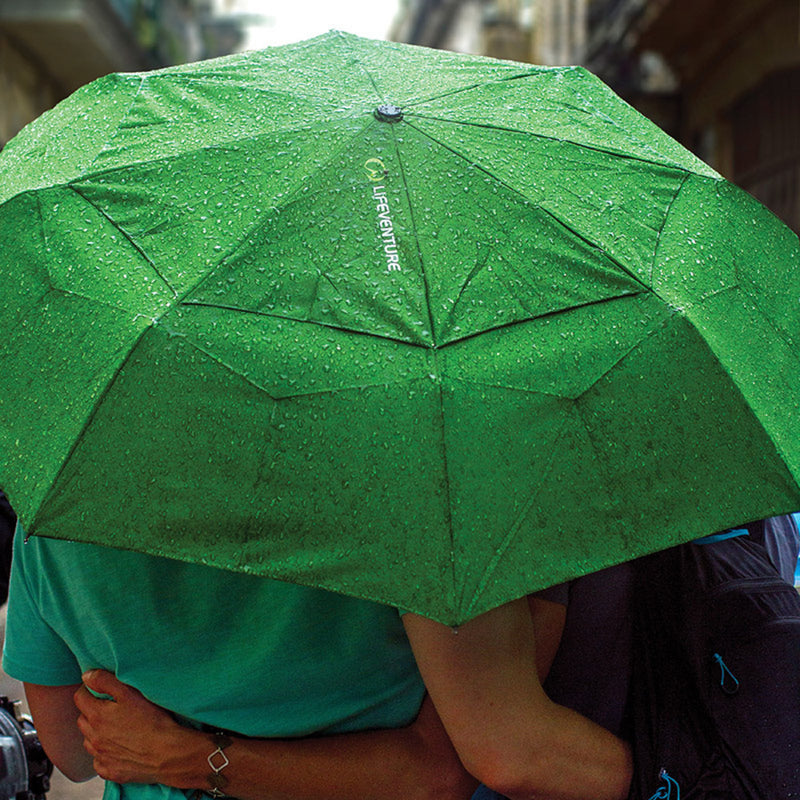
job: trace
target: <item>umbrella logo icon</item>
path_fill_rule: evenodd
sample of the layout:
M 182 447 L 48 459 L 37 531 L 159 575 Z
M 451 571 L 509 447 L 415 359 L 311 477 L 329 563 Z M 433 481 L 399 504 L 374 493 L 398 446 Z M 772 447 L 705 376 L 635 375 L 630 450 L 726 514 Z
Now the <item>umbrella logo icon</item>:
M 383 162 L 377 158 L 369 158 L 364 165 L 369 180 L 375 182 L 382 180 L 388 173 Z

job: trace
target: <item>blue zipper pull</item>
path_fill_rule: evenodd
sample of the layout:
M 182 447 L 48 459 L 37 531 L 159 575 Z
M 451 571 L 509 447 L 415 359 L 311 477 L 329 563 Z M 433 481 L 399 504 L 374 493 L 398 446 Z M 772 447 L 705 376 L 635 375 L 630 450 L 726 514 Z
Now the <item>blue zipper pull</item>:
M 740 685 L 738 680 L 726 665 L 719 653 L 713 653 L 713 660 L 719 665 L 721 671 L 720 682 L 720 687 L 727 695 L 733 695 L 738 692 Z
M 648 800 L 680 800 L 680 785 L 662 768 L 659 774 L 659 778 L 664 781 L 665 785 L 660 787 Z

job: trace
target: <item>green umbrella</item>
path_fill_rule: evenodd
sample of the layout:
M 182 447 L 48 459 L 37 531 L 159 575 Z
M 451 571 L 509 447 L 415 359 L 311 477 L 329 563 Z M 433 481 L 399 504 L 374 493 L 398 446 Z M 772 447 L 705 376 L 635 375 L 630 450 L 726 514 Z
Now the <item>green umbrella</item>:
M 455 624 L 529 591 L 737 523 L 800 508 L 800 417 L 799 410 L 800 278 L 797 238 L 763 207 L 692 156 L 581 68 L 545 68 L 366 40 L 335 32 L 304 43 L 143 74 L 112 75 L 84 87 L 9 143 L 1 158 L 0 479 L 29 533 L 109 544 L 308 584 L 391 603 Z

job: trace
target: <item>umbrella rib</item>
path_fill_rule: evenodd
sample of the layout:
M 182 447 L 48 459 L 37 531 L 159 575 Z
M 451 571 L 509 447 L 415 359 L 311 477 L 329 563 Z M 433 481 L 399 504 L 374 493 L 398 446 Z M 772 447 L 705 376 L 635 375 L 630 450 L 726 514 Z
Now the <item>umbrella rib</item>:
M 320 172 L 338 157 L 341 153 L 346 151 L 351 142 L 360 136 L 372 121 L 368 121 L 355 132 L 338 148 L 332 151 L 328 159 L 320 165 L 316 166 L 313 172 L 303 172 L 302 177 L 298 178 L 296 187 L 284 197 L 281 203 L 281 207 L 285 207 L 293 203 L 305 186 L 304 180 L 309 180 L 311 176 Z M 240 311 L 252 311 L 248 309 L 239 309 L 222 305 L 185 300 L 190 294 L 201 288 L 204 282 L 212 280 L 216 275 L 213 270 L 185 291 L 180 301 L 186 304 L 207 305 L 211 307 L 227 308 Z M 254 220 L 249 229 L 242 234 L 238 245 L 219 260 L 218 266 L 222 265 L 235 254 L 240 247 L 244 247 L 249 237 L 263 225 L 264 219 L 260 217 Z
M 659 229 L 656 236 L 656 240 L 650 265 L 650 273 L 649 278 L 651 286 L 652 285 L 655 266 L 659 250 L 661 246 L 661 240 L 665 229 L 673 208 L 689 179 L 692 173 L 687 173 L 676 190 L 666 209 Z
M 550 217 L 563 228 L 575 237 L 595 249 L 601 252 L 615 265 L 638 284 L 642 286 L 645 290 L 652 291 L 651 287 L 644 283 L 638 276 L 596 243 L 588 239 L 550 209 L 540 205 L 534 206 Z M 526 204 L 536 205 L 518 189 L 512 186 L 485 167 L 470 160 L 463 154 L 449 145 L 439 140 L 416 126 L 410 125 L 416 130 L 431 141 L 447 150 L 471 166 L 476 168 L 505 188 L 523 200 Z
M 421 273 L 425 295 L 425 306 L 428 318 L 428 323 L 433 343 L 433 351 L 437 348 L 436 339 L 436 333 L 430 299 L 430 288 L 425 268 L 424 260 L 419 241 L 413 204 L 411 198 L 403 160 L 400 149 L 396 131 L 392 130 L 394 146 L 400 168 L 401 180 L 409 211 L 412 231 Z M 382 95 L 371 73 L 358 61 L 359 66 L 366 75 L 373 87 L 379 99 Z
M 574 398 L 577 401 L 587 393 L 604 378 L 614 370 L 633 353 L 640 348 L 643 342 L 656 334 L 661 330 L 671 323 L 675 316 L 679 312 L 673 312 L 672 315 L 662 320 L 651 328 L 639 339 L 634 343 L 623 353 L 604 371 L 593 380 L 591 384 L 584 389 L 578 396 Z M 677 315 L 684 319 L 683 315 Z
M 422 251 L 420 246 L 416 220 L 403 161 L 396 133 L 393 129 L 393 139 L 400 169 L 402 184 L 409 210 L 412 233 L 420 268 L 425 295 L 425 305 L 428 317 L 428 322 L 434 350 L 437 346 L 437 339 L 430 299 L 430 289 Z
M 439 345 L 439 349 L 452 346 L 487 333 L 504 329 L 569 312 L 570 311 L 604 303 L 614 302 L 627 298 L 637 297 L 642 294 L 655 294 L 649 288 L 645 287 L 640 291 L 632 291 L 628 293 L 595 299 L 564 308 L 553 310 L 537 315 L 515 320 L 492 327 L 483 329 L 443 343 Z
M 142 166 L 168 163 L 173 160 L 210 151 L 218 151 L 235 150 L 238 143 L 242 141 L 252 142 L 278 134 L 288 134 L 312 131 L 316 128 L 329 129 L 330 123 L 327 119 L 324 123 L 287 127 L 276 128 L 259 133 L 255 133 L 244 138 L 233 134 L 234 138 L 218 142 L 212 145 L 200 145 L 185 149 L 181 151 L 143 160 L 130 160 L 122 166 L 110 166 L 90 172 L 85 172 L 76 178 L 68 180 L 68 185 L 77 184 L 87 180 L 99 178 L 126 170 L 133 166 Z M 347 117 L 347 119 L 357 120 L 359 117 Z
M 134 319 L 141 317 L 148 320 L 153 323 L 157 323 L 157 318 L 150 314 L 139 312 L 111 302 L 106 301 L 88 294 L 57 286 L 51 285 L 48 292 L 60 293 L 62 295 L 75 298 L 81 298 L 100 307 L 111 309 L 120 312 L 126 312 L 132 314 Z
M 323 328 L 361 335 L 365 336 L 398 343 L 408 347 L 412 347 L 424 349 L 431 349 L 428 345 L 417 343 L 412 341 L 389 336 L 364 330 L 360 330 L 289 315 L 269 312 L 263 310 L 242 308 L 234 306 L 194 300 L 183 300 L 180 305 L 210 308 L 238 313 L 250 314 L 316 326 Z
M 321 98 L 317 95 L 302 92 L 302 86 L 311 84 L 297 84 L 297 88 L 281 90 L 270 87 L 262 86 L 246 81 L 232 81 L 227 78 L 219 76 L 196 76 L 188 75 L 170 75 L 168 82 L 176 84 L 216 84 L 226 87 L 235 87 L 239 89 L 248 89 L 263 95 L 272 95 L 280 98 L 305 100 L 313 102 L 319 102 Z M 158 75 L 152 76 L 146 75 L 145 78 L 152 82 L 159 79 Z M 328 74 L 324 72 L 320 74 Z
M 532 78 L 544 74 L 558 71 L 561 72 L 573 69 L 573 67 L 560 68 L 540 67 L 527 72 L 523 72 L 503 77 L 496 79 L 479 82 L 447 91 L 437 95 L 432 95 L 402 104 L 404 109 L 410 108 L 456 95 L 493 85 L 528 78 Z
M 75 185 L 69 184 L 68 187 L 86 203 L 109 222 L 131 245 L 139 254 L 172 294 L 173 298 L 177 298 L 178 294 L 162 273 L 158 269 L 155 264 L 131 235 L 104 210 L 98 206 L 85 196 Z
M 51 482 L 49 487 L 40 505 L 40 509 L 46 504 L 53 493 L 62 475 L 80 444 L 86 431 L 87 431 L 115 382 L 135 351 L 138 345 L 152 326 L 148 325 L 140 333 L 99 394 L 89 413 L 81 426 L 81 430 L 74 440 Z M 34 534 L 36 530 L 32 528 L 25 533 Z
M 490 249 L 487 250 L 482 260 L 479 258 L 480 250 L 480 243 L 476 241 L 476 254 L 475 263 L 472 267 L 453 302 L 449 312 L 447 321 L 449 326 L 455 315 L 456 310 L 464 294 L 476 276 L 483 272 L 489 260 Z M 507 286 L 504 280 L 502 285 Z M 524 306 L 520 301 L 520 305 Z
M 401 173 L 402 183 L 409 210 L 413 240 L 416 246 L 425 295 L 425 305 L 428 317 L 432 341 L 432 350 L 437 376 L 440 374 L 437 355 L 437 335 L 431 308 L 429 283 L 427 277 L 423 255 L 421 250 L 414 211 L 396 132 L 393 130 L 393 139 Z M 445 479 L 445 493 L 444 506 L 446 510 L 446 523 L 450 541 L 450 554 L 451 594 L 455 595 L 456 578 L 455 553 L 455 546 L 452 511 L 452 504 L 446 443 L 445 418 L 441 385 L 438 386 L 439 410 L 441 422 L 441 439 L 442 457 Z
M 426 119 L 453 125 L 459 125 L 521 135 L 564 144 L 570 144 L 576 147 L 596 152 L 646 164 L 670 168 L 678 172 L 697 174 L 685 167 L 670 160 L 666 157 L 662 160 L 655 158 L 650 159 L 646 157 L 595 145 L 533 131 L 527 131 L 509 127 L 465 120 L 455 120 L 428 114 L 414 112 L 414 119 Z M 424 133 L 420 128 L 412 125 L 412 121 L 406 116 L 406 121 L 416 129 Z M 448 147 L 430 135 L 426 134 L 443 146 Z
M 445 524 L 449 536 L 450 554 L 450 571 L 451 585 L 450 590 L 451 596 L 454 602 L 457 584 L 455 550 L 455 539 L 453 521 L 452 496 L 450 482 L 450 471 L 447 447 L 446 420 L 443 394 L 440 381 L 437 385 L 438 393 L 438 406 L 441 423 L 441 449 L 444 474 L 444 507 L 446 514 Z M 438 359 L 438 352 L 433 348 L 433 357 L 437 375 L 440 374 Z
M 437 375 L 440 374 L 438 366 L 436 335 L 430 300 L 430 289 L 417 233 L 417 226 L 406 175 L 404 163 L 398 141 L 396 131 L 392 130 L 395 150 L 399 164 L 402 184 L 409 210 L 412 234 L 416 247 L 425 294 L 425 304 L 433 343 L 432 348 L 434 361 Z M 450 557 L 451 591 L 454 596 L 456 583 L 455 566 L 455 548 L 450 487 L 445 428 L 445 418 L 442 392 L 439 384 L 439 410 L 441 422 L 441 445 L 445 479 L 445 496 L 444 505 L 447 517 L 446 523 L 450 541 Z M 375 87 L 376 93 L 380 94 L 369 72 L 367 72 L 368 77 Z
M 593 380 L 588 386 L 575 396 L 562 395 L 535 389 L 528 389 L 518 386 L 511 386 L 500 384 L 494 384 L 482 381 L 475 381 L 451 376 L 451 380 L 457 380 L 474 385 L 484 386 L 488 388 L 496 388 L 555 397 L 561 399 L 577 401 L 635 351 L 639 348 L 644 340 L 652 336 L 669 324 L 673 317 L 668 317 L 646 331 L 646 333 L 615 359 L 613 363 Z M 611 298 L 588 303 L 581 307 L 607 302 L 618 298 Z M 532 320 L 524 320 L 509 324 L 507 327 Z M 472 334 L 475 336 L 480 334 Z
M 449 380 L 463 384 L 477 387 L 481 387 L 489 389 L 498 389 L 511 392 L 517 392 L 554 398 L 560 400 L 572 400 L 573 398 L 565 395 L 561 395 L 554 392 L 517 386 L 513 386 L 501 383 L 494 383 L 489 381 L 477 380 L 450 375 Z
M 538 497 L 538 487 L 534 487 L 508 531 L 503 540 L 496 549 L 493 556 L 487 565 L 473 595 L 470 603 L 464 615 L 469 618 L 471 611 L 486 589 L 490 579 L 504 555 L 516 536 L 528 513 Z M 546 468 L 542 474 L 540 484 L 544 485 L 547 481 L 547 477 L 553 468 L 558 447 L 554 446 L 549 455 L 549 460 Z M 554 440 L 558 444 L 567 426 L 567 414 L 565 413 L 561 421 L 557 435 Z
M 186 344 L 205 355 L 216 363 L 227 370 L 231 373 L 239 377 L 249 385 L 262 392 L 268 396 L 272 401 L 278 401 L 282 398 L 274 397 L 266 388 L 248 377 L 244 374 L 225 362 L 218 356 L 194 342 L 187 337 L 185 337 Z
M 651 269 L 655 270 L 655 264 L 661 244 L 661 238 L 674 205 L 688 182 L 691 176 L 687 174 L 686 178 L 678 189 L 669 207 L 658 236 Z M 761 317 L 766 321 L 774 335 L 785 343 L 789 348 L 793 348 L 792 342 L 781 327 L 777 325 L 770 315 L 761 312 Z M 755 416 L 762 422 L 761 417 L 751 405 L 742 389 L 726 364 L 720 358 L 719 363 L 735 387 Z M 736 286 L 729 286 L 704 295 L 695 305 L 701 305 L 710 297 L 717 296 L 723 292 L 735 290 Z M 682 316 L 694 329 L 701 337 L 701 333 L 692 317 L 691 310 L 692 306 L 688 306 L 685 312 L 681 311 Z M 778 456 L 784 465 L 789 469 L 789 462 L 784 453 L 784 449 L 772 442 Z M 748 297 L 760 311 L 761 302 L 759 296 L 748 292 Z M 716 352 L 708 340 L 702 336 L 716 357 Z M 741 286 L 741 278 L 737 275 L 737 286 Z
M 81 175 L 73 179 L 69 183 L 71 186 L 72 181 L 84 179 L 89 173 L 90 168 L 107 149 L 118 135 L 123 125 L 129 116 L 147 80 L 147 76 L 142 76 L 139 81 L 139 84 L 134 95 L 131 99 L 130 103 L 124 114 L 120 119 L 116 127 L 92 159 L 82 171 Z
M 185 338 L 186 344 L 205 355 L 233 374 L 241 378 L 250 385 L 266 394 L 269 398 L 277 403 L 287 400 L 303 397 L 309 397 L 336 394 L 342 392 L 354 391 L 381 386 L 410 384 L 427 380 L 422 377 L 414 377 L 391 381 L 382 380 L 377 382 L 331 388 L 314 391 L 295 392 L 291 394 L 273 395 L 262 385 L 227 363 L 219 356 L 204 348 L 182 334 L 178 334 Z
M 375 93 L 375 98 L 380 101 L 382 95 L 371 73 L 364 65 L 358 57 L 356 52 L 349 42 L 344 36 L 337 37 L 337 43 L 348 52 L 350 56 L 355 58 L 355 62 L 370 83 Z

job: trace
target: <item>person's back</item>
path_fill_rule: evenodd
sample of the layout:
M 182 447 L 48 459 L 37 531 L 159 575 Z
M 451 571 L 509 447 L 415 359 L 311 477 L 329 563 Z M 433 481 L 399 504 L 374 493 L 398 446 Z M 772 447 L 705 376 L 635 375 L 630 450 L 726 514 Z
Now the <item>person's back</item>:
M 632 742 L 635 770 L 630 797 L 645 800 L 659 794 L 774 800 L 795 797 L 800 789 L 800 770 L 794 746 L 800 739 L 800 673 L 796 667 L 800 644 L 800 599 L 791 582 L 797 555 L 797 531 L 790 516 L 750 524 L 646 557 L 637 565 L 634 608 L 635 651 L 631 704 Z
M 625 708 L 631 672 L 633 641 L 632 619 L 630 612 L 632 602 L 634 562 L 629 562 L 596 572 L 542 592 L 538 596 L 563 605 L 568 609 L 559 647 L 544 685 L 551 699 L 576 710 L 616 734 L 625 738 Z M 800 549 L 800 534 L 791 514 L 766 519 L 756 534 L 776 569 L 786 583 L 792 583 Z
M 425 692 L 398 614 L 393 608 L 263 578 L 85 544 L 33 538 L 26 544 L 17 536 L 4 660 L 6 672 L 26 682 L 45 686 L 79 684 L 84 670 L 99 667 L 112 671 L 151 700 L 196 723 L 253 736 L 284 737 L 403 726 L 413 720 Z M 142 786 L 135 796 L 150 797 L 150 790 Z
M 629 562 L 593 573 L 537 593 L 539 599 L 567 607 L 560 642 L 543 686 L 552 700 L 576 711 L 626 740 L 630 734 L 631 720 L 627 716 L 635 642 L 632 615 L 636 562 Z M 800 549 L 800 533 L 792 516 L 784 515 L 764 520 L 763 526 L 754 526 L 753 532 L 784 582 L 792 583 Z M 502 800 L 502 796 L 482 786 L 472 800 Z M 738 533 L 748 535 L 743 527 Z M 706 547 L 715 547 L 714 541 Z

